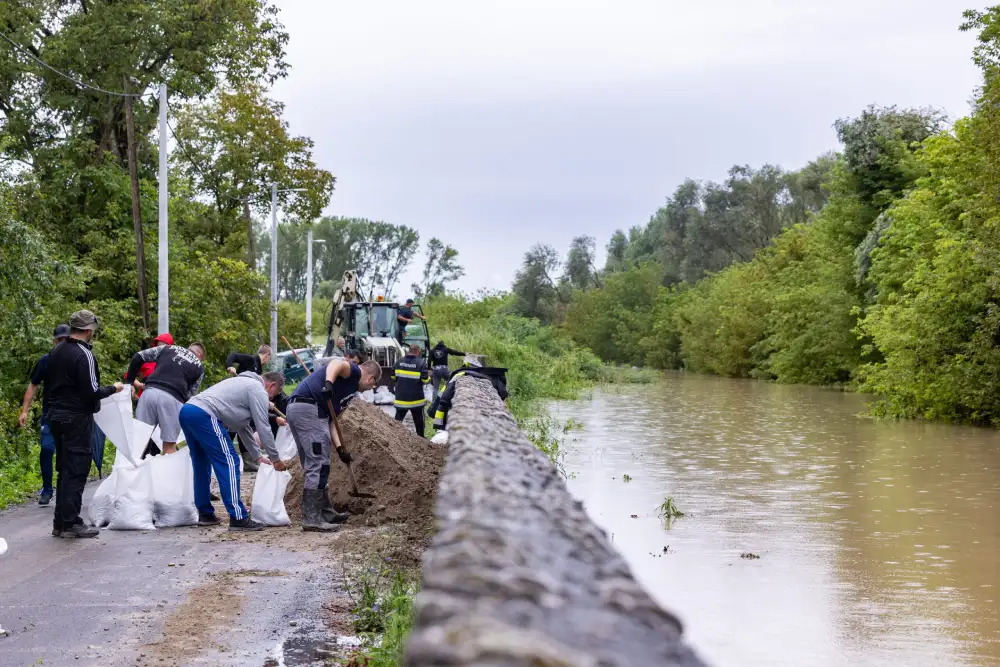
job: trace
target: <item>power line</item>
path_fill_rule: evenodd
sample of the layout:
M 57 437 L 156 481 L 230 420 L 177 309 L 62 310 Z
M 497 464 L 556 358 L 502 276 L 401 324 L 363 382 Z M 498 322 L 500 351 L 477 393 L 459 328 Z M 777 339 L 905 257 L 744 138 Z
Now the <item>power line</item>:
M 144 96 L 144 93 L 127 93 L 115 91 L 111 91 L 89 84 L 78 79 L 55 68 L 33 54 L 30 50 L 11 39 L 8 35 L 0 30 L 0 36 L 12 46 L 33 61 L 61 77 L 71 82 L 78 87 L 91 90 L 112 96 L 140 98 Z

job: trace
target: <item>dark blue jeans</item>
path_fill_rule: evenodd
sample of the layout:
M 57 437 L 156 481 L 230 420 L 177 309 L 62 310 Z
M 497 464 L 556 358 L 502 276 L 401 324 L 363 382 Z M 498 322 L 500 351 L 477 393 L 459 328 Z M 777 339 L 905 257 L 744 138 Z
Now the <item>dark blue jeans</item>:
M 43 420 L 41 426 L 41 449 L 39 459 L 40 468 L 43 484 L 42 493 L 53 494 L 53 459 L 56 449 L 55 440 L 52 434 L 51 427 L 47 420 Z

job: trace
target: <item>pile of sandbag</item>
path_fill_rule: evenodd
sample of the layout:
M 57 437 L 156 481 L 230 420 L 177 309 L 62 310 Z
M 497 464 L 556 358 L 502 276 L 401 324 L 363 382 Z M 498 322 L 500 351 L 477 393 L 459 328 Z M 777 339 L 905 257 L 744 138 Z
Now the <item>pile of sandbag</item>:
M 185 447 L 174 453 L 141 459 L 141 455 L 150 439 L 162 448 L 159 429 L 134 418 L 130 398 L 127 392 L 120 392 L 102 400 L 101 410 L 94 418 L 117 449 L 112 473 L 102 482 L 90 502 L 89 515 L 93 525 L 116 530 L 152 530 L 158 526 L 165 527 L 192 525 L 197 523 L 198 517 L 193 495 L 193 469 L 189 450 Z
M 387 386 L 381 386 L 376 388 L 374 393 L 373 400 L 374 404 L 379 405 L 390 405 L 394 403 L 394 395 Z

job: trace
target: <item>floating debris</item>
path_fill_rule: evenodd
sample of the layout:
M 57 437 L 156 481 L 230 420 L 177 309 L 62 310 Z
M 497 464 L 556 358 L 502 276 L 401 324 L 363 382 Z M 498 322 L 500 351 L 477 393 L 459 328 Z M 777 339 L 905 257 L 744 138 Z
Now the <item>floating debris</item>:
M 741 553 L 740 557 L 741 559 L 752 560 L 760 559 L 761 557 L 759 555 L 749 552 Z
M 637 514 L 630 514 L 631 518 L 639 518 L 639 515 Z
M 658 516 L 665 519 L 669 519 L 684 516 L 684 512 L 679 510 L 673 500 L 672 496 L 666 496 L 661 504 L 657 508 L 657 512 Z
M 628 482 L 632 481 L 632 477 L 630 475 L 626 474 L 624 474 L 623 477 L 623 481 L 627 483 Z

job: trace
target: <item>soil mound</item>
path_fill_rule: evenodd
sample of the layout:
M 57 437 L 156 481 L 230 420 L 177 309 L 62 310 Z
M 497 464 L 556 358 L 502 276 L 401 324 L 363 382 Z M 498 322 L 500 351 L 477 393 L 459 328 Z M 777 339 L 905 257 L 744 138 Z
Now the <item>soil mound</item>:
M 355 399 L 338 417 L 346 447 L 353 457 L 353 464 L 359 491 L 365 494 L 373 494 L 375 498 L 357 498 L 349 495 L 351 488 L 346 466 L 333 454 L 328 487 L 334 506 L 340 511 L 351 512 L 350 525 L 376 526 L 389 523 L 397 524 L 400 531 L 412 538 L 430 537 L 438 479 L 444 465 L 446 449 L 416 435 L 410 426 L 398 423 L 380 408 Z M 285 494 L 285 506 L 294 523 L 301 522 L 302 471 L 300 466 L 288 467 L 294 476 Z

